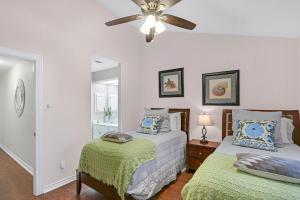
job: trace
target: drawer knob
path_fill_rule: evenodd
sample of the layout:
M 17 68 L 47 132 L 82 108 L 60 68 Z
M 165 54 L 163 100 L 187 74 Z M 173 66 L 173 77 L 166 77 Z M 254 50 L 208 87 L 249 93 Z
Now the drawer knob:
M 202 152 L 197 153 L 201 156 L 202 154 Z

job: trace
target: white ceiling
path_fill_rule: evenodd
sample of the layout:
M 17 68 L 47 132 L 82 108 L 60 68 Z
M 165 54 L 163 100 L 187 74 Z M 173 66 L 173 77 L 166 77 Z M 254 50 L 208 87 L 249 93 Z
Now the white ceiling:
M 21 61 L 22 60 L 13 57 L 9 57 L 3 56 L 0 55 L 0 75 L 4 73 L 6 71 L 11 67 L 12 67 Z
M 94 58 L 92 63 L 91 70 L 93 72 L 101 71 L 107 69 L 113 68 L 118 66 L 119 64 L 118 62 L 111 59 L 106 58 L 102 57 L 98 57 Z
M 296 37 L 300 37 L 300 0 L 183 0 L 165 12 L 196 22 L 197 26 L 193 32 L 205 33 L 226 34 L 240 35 L 263 36 Z M 117 1 L 107 0 L 96 0 L 118 17 L 123 17 L 129 15 L 135 14 L 140 12 L 140 9 L 130 0 L 121 0 Z M 167 31 L 184 31 L 183 29 L 167 26 Z M 132 24 L 139 28 L 141 22 L 133 22 Z M 113 19 L 107 19 L 108 21 Z

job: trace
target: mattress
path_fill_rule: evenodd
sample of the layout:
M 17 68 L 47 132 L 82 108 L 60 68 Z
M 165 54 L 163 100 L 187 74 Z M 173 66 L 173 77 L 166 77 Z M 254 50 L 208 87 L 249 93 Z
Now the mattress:
M 236 160 L 236 153 L 250 153 L 268 155 L 293 159 L 298 160 L 300 159 L 300 147 L 296 145 L 287 145 L 282 148 L 278 148 L 278 152 L 273 152 L 254 149 L 232 145 L 233 136 L 227 136 L 221 144 L 212 155 L 210 155 L 195 173 L 193 177 L 184 187 L 182 191 L 183 200 L 198 200 L 203 199 L 226 200 L 237 200 L 241 199 L 248 200 L 256 199 L 261 200 L 272 200 L 276 199 L 281 200 L 289 200 L 300 199 L 300 185 L 273 180 L 252 175 L 237 170 L 233 165 Z
M 148 199 L 154 195 L 162 189 L 166 185 L 175 180 L 176 180 L 177 174 L 185 168 L 185 152 L 187 137 L 185 133 L 181 131 L 172 131 L 168 133 L 159 133 L 158 135 L 154 135 L 144 134 L 133 132 L 130 133 L 133 137 L 138 138 L 142 138 L 151 140 L 156 146 L 157 150 L 157 156 L 155 160 L 148 161 L 142 165 L 136 170 L 128 187 L 127 193 L 136 199 L 141 200 Z
M 232 145 L 233 136 L 226 136 L 220 146 L 216 149 L 216 152 L 221 153 L 233 155 L 236 155 L 236 153 L 247 153 L 260 154 L 272 156 L 287 158 L 296 160 L 300 160 L 300 148 L 298 145 L 294 144 L 285 145 L 284 147 L 280 148 L 279 147 L 277 152 L 267 151 L 256 149 L 244 147 L 236 146 L 237 145 Z

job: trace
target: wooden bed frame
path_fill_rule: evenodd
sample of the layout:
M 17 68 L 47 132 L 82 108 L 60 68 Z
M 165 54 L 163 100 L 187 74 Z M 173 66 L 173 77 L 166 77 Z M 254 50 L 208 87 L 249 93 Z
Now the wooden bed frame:
M 100 193 L 106 197 L 109 197 L 109 199 L 116 200 L 121 200 L 121 199 L 117 193 L 117 190 L 112 186 L 110 186 L 96 179 L 90 175 L 84 172 L 80 172 L 76 170 L 77 177 L 76 186 L 77 193 L 79 196 L 81 189 L 82 183 L 92 188 Z M 181 130 L 185 132 L 187 135 L 187 142 L 189 139 L 189 125 L 190 113 L 190 109 L 173 108 L 169 108 L 169 113 L 181 112 Z M 135 200 L 129 194 L 125 194 L 125 200 Z M 151 108 L 154 109 L 160 109 L 158 108 Z
M 286 117 L 293 120 L 293 125 L 294 123 L 295 128 L 293 132 L 293 139 L 295 143 L 296 144 L 300 146 L 300 124 L 299 111 L 297 110 L 250 110 L 253 111 L 270 112 L 281 111 L 283 117 Z M 223 139 L 228 135 L 233 135 L 232 126 L 232 110 L 230 109 L 225 109 L 223 110 L 222 121 L 222 139 Z

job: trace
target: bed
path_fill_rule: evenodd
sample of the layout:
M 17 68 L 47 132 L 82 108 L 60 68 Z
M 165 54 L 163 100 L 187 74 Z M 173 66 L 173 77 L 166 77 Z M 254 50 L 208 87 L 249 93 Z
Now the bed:
M 156 159 L 148 161 L 141 165 L 134 173 L 128 186 L 125 196 L 125 200 L 132 199 L 148 199 L 160 191 L 163 187 L 176 179 L 178 173 L 182 171 L 185 167 L 185 151 L 186 143 L 189 139 L 189 119 L 190 109 L 169 109 L 169 113 L 180 112 L 181 114 L 181 131 L 173 131 L 156 135 L 141 134 L 134 132 L 129 133 L 135 138 L 147 139 L 153 142 L 156 147 Z M 80 173 L 77 169 L 77 193 L 80 194 L 82 183 L 94 189 L 110 199 L 116 200 L 121 199 L 117 192 L 116 188 L 106 184 L 87 173 L 82 171 Z
M 279 148 L 277 152 L 273 152 L 247 148 L 232 145 L 232 111 L 228 109 L 223 111 L 222 126 L 222 135 L 223 141 L 213 154 L 208 157 L 195 173 L 192 179 L 185 186 L 182 191 L 183 200 L 217 199 L 264 199 L 270 200 L 277 199 L 300 199 L 300 185 L 298 184 L 287 183 L 259 177 L 242 172 L 233 167 L 233 164 L 236 160 L 236 153 L 250 153 L 268 155 L 279 157 L 288 158 L 295 160 L 300 160 L 300 131 L 299 110 L 282 110 L 283 116 L 292 119 L 295 127 L 293 134 L 294 144 L 287 145 L 283 148 Z

